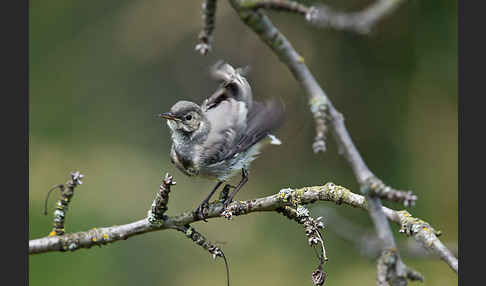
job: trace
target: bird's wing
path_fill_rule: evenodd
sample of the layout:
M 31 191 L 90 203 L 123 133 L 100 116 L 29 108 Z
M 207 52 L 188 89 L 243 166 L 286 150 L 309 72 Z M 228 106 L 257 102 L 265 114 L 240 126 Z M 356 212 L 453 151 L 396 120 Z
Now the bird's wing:
M 202 107 L 203 110 L 208 110 L 218 106 L 220 102 L 229 98 L 244 102 L 247 108 L 251 109 L 253 100 L 252 95 L 252 91 L 248 81 L 242 74 L 241 69 L 235 69 L 230 65 L 219 60 L 211 69 L 211 74 L 213 78 L 221 82 L 220 87 L 207 99 L 203 102 Z
M 212 164 L 220 162 L 229 156 L 229 154 L 233 153 L 233 150 L 247 126 L 247 120 L 248 110 L 246 107 L 245 103 L 231 98 L 227 98 L 217 103 L 219 104 L 204 112 L 211 125 L 211 129 L 206 140 L 203 145 L 201 157 L 207 164 Z
M 218 106 L 210 110 L 206 113 L 211 124 L 211 130 L 207 141 L 205 142 L 202 157 L 210 164 L 221 162 L 249 149 L 279 127 L 283 123 L 284 115 L 284 108 L 282 103 L 277 100 L 273 100 L 263 103 L 254 101 L 252 107 L 249 111 L 243 102 L 232 99 L 228 99 L 220 102 Z
M 246 151 L 254 145 L 259 142 L 282 125 L 285 115 L 283 102 L 274 99 L 266 102 L 260 102 L 254 101 L 252 107 L 248 113 L 246 127 L 242 134 L 238 137 L 232 149 L 232 151 L 225 159 L 233 156 L 239 153 Z

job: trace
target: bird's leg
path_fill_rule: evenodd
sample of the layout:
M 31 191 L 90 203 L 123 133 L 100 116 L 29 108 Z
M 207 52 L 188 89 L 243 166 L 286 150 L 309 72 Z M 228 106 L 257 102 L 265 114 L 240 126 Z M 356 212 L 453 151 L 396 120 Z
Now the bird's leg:
M 194 215 L 199 218 L 203 219 L 203 221 L 207 222 L 204 217 L 204 208 L 208 206 L 209 201 L 212 196 L 220 186 L 223 182 L 224 181 L 218 181 L 218 182 L 211 192 L 209 194 L 194 211 Z
M 222 203 L 224 203 L 229 196 L 230 187 L 231 188 L 235 188 L 237 187 L 229 184 L 226 184 L 221 192 L 219 196 L 219 201 Z
M 224 202 L 223 205 L 223 210 L 225 210 L 227 208 L 228 204 L 232 202 L 233 199 L 236 194 L 248 180 L 248 171 L 246 168 L 242 168 L 242 178 L 241 180 L 230 195 Z

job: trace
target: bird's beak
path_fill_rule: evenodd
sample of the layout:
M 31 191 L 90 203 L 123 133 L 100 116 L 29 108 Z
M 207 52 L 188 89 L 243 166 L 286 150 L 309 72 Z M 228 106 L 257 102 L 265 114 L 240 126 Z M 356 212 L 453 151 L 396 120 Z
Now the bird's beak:
M 178 119 L 173 113 L 169 112 L 165 112 L 160 114 L 159 113 L 159 118 L 164 118 L 168 120 L 178 120 Z

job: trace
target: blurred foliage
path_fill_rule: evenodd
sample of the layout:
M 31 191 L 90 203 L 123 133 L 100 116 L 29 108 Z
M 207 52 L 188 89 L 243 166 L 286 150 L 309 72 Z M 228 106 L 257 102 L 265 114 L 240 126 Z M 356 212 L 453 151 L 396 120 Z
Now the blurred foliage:
M 42 215 L 44 195 L 52 185 L 66 182 L 70 171 L 79 170 L 86 175 L 83 185 L 76 190 L 66 220 L 67 232 L 125 223 L 145 217 L 164 172 L 171 172 L 178 183 L 171 193 L 168 214 L 195 208 L 214 184 L 202 179 L 188 179 L 168 162 L 169 134 L 165 122 L 155 119 L 153 115 L 168 110 L 179 98 L 199 102 L 216 88 L 216 83 L 209 80 L 208 67 L 220 58 L 238 66 L 251 66 L 249 77 L 256 98 L 282 97 L 287 106 L 288 120 L 278 134 L 285 144 L 267 150 L 252 166 L 249 182 L 236 198 L 243 200 L 271 194 L 282 188 L 322 184 L 329 181 L 359 190 L 348 164 L 339 155 L 330 135 L 326 154 L 314 155 L 311 149 L 315 129 L 304 92 L 285 67 L 252 32 L 245 27 L 224 0 L 218 4 L 213 52 L 205 58 L 193 51 L 201 25 L 200 1 L 112 0 L 98 1 L 48 0 L 30 2 L 30 105 L 29 234 L 31 239 L 47 235 L 51 228 L 54 199 L 49 202 L 49 216 Z M 420 199 L 410 212 L 443 231 L 442 240 L 447 243 L 458 243 L 457 1 L 422 1 L 410 0 L 381 22 L 369 36 L 312 27 L 297 15 L 269 13 L 275 23 L 291 40 L 335 105 L 343 114 L 352 137 L 370 168 L 387 183 L 398 188 L 413 189 Z M 51 253 L 29 257 L 30 285 L 189 285 L 224 285 L 224 265 L 177 232 L 163 231 L 136 237 L 108 246 L 69 253 Z M 310 275 L 317 263 L 301 227 L 274 213 L 237 217 L 232 221 L 214 220 L 194 226 L 211 240 L 220 242 L 230 263 L 232 285 L 311 285 Z M 340 226 L 329 224 L 325 236 L 329 261 L 325 267 L 328 274 L 326 285 L 375 285 L 375 261 L 361 256 L 351 242 L 345 241 L 332 231 Z M 404 257 L 405 262 L 425 274 L 427 285 L 457 285 L 457 276 L 439 259 Z M 368 228 L 372 227 L 367 214 L 360 210 L 320 203 L 311 208 L 316 212 L 321 208 L 335 208 L 342 216 Z M 360 9 L 372 1 L 325 1 L 325 4 L 348 11 Z M 397 241 L 405 241 L 405 237 L 396 232 Z M 400 205 L 384 203 L 400 210 Z

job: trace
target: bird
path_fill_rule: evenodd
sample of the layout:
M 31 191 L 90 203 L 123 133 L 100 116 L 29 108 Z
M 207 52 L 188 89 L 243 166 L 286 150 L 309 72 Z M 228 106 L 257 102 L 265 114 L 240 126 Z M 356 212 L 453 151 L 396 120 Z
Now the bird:
M 217 181 L 216 185 L 209 194 L 194 211 L 194 215 L 205 220 L 204 210 L 208 205 L 211 198 L 218 188 L 241 170 L 241 180 L 235 187 L 227 183 L 224 188 L 228 192 L 230 188 L 234 188 L 233 192 L 223 200 L 223 212 L 236 194 L 248 180 L 250 163 L 259 155 L 263 146 L 269 144 L 280 145 L 281 141 L 273 134 L 283 123 L 285 118 L 285 108 L 281 100 L 275 99 L 260 101 L 253 100 L 253 95 L 251 87 L 245 76 L 246 71 L 241 68 L 236 68 L 223 61 L 219 61 L 210 68 L 210 76 L 219 82 L 218 88 L 199 105 L 193 102 L 184 100 L 178 101 L 171 107 L 170 111 L 159 114 L 159 118 L 165 119 L 170 130 L 172 143 L 170 151 L 171 162 L 184 174 L 190 176 L 197 176 Z

